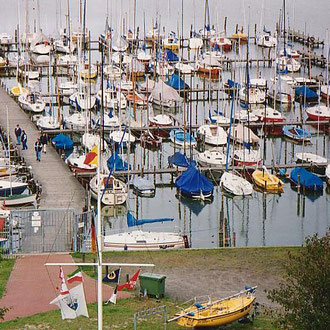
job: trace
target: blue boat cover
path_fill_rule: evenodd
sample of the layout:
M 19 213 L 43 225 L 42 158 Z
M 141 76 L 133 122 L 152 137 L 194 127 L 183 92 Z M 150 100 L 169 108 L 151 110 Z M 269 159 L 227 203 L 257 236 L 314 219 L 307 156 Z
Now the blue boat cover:
M 173 218 L 164 218 L 146 219 L 137 219 L 132 215 L 130 211 L 128 211 L 127 216 L 127 221 L 128 227 L 139 226 L 148 223 L 156 223 L 169 221 L 173 221 L 175 219 Z
M 300 167 L 292 170 L 290 176 L 290 178 L 297 186 L 298 182 L 298 174 L 300 177 L 300 185 L 304 185 L 306 189 L 311 190 L 323 190 L 323 182 L 319 177 L 303 168 L 304 167 Z
M 176 166 L 187 167 L 189 167 L 190 163 L 194 165 L 196 165 L 196 162 L 193 160 L 190 161 L 187 157 L 186 155 L 179 153 L 181 152 L 177 152 L 173 155 L 168 157 L 168 163 Z
M 208 194 L 213 193 L 214 186 L 213 186 L 212 182 L 208 179 L 198 170 L 194 166 L 190 165 L 189 168 L 178 177 L 175 182 L 176 187 L 180 189 L 183 194 L 190 196 L 199 196 L 202 192 L 203 196 Z
M 73 141 L 68 137 L 65 135 L 61 133 L 52 139 L 52 143 L 54 143 L 56 147 L 61 149 L 66 150 L 72 149 L 73 145 Z
M 166 82 L 166 84 L 173 88 L 177 90 L 182 90 L 186 89 L 187 90 L 189 89 L 189 85 L 184 82 L 182 78 L 175 74 L 173 74 L 170 79 Z
M 175 62 L 179 61 L 179 60 L 178 56 L 174 53 L 173 52 L 173 51 L 169 49 L 165 49 L 165 59 L 170 62 Z
M 310 89 L 306 86 L 296 87 L 295 92 L 296 96 L 298 96 L 303 95 L 301 96 L 307 99 L 313 99 L 318 98 L 318 94 L 312 90 Z
M 107 160 L 107 164 L 108 168 L 110 171 L 117 170 L 117 171 L 128 170 L 128 163 L 123 160 L 117 153 L 115 153 Z

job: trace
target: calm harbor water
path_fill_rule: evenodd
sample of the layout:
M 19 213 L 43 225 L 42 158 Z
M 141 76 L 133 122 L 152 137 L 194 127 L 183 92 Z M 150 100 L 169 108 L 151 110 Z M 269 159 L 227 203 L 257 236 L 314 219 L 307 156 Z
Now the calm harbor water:
M 144 230 L 167 231 L 180 231 L 187 234 L 192 247 L 243 246 L 279 246 L 303 244 L 305 237 L 314 233 L 324 234 L 330 225 L 330 196 L 324 187 L 323 194 L 300 196 L 286 183 L 282 195 L 264 194 L 255 190 L 251 198 L 235 198 L 222 194 L 219 187 L 215 186 L 214 200 L 210 204 L 176 197 L 176 188 L 167 187 L 170 180 L 169 175 L 157 176 L 156 178 L 157 186 L 155 198 L 140 198 L 130 191 L 127 205 L 114 208 L 104 206 L 105 232 L 127 230 L 126 214 L 129 209 L 139 218 L 173 217 L 174 221 L 161 224 L 144 225 Z M 235 24 L 244 25 L 246 30 L 249 23 L 252 31 L 255 23 L 260 24 L 261 12 L 263 17 L 261 24 L 274 31 L 275 24 L 278 19 L 282 0 L 270 1 L 266 0 L 263 12 L 261 6 L 261 1 L 226 1 L 210 0 L 210 22 L 222 30 L 224 16 L 228 17 L 227 28 L 229 36 L 233 31 Z M 308 32 L 324 39 L 326 35 L 326 29 L 330 27 L 328 16 L 330 9 L 330 2 L 326 0 L 312 1 L 297 0 L 288 2 L 287 9 L 291 26 Z M 115 29 L 119 30 L 120 17 L 125 18 L 128 25 L 132 27 L 133 0 L 109 1 L 87 1 L 87 26 L 90 30 L 94 39 L 104 30 L 106 13 L 110 12 L 111 24 Z M 166 24 L 166 31 L 181 29 L 181 1 L 170 0 L 166 1 L 137 0 L 136 26 L 143 32 L 143 15 L 147 32 L 158 15 L 162 25 Z M 310 151 L 329 157 L 329 138 L 322 133 L 313 135 L 311 144 L 307 146 L 297 145 L 285 141 L 281 136 L 266 138 L 265 163 L 270 164 L 273 158 L 278 163 L 283 163 L 285 150 L 287 150 L 286 158 L 288 163 L 294 163 L 294 153 L 301 151 Z M 168 141 L 157 151 L 144 151 L 138 145 L 131 154 L 123 157 L 135 167 L 142 162 L 146 168 L 167 167 L 167 158 L 174 153 L 174 147 Z M 54 34 L 65 21 L 64 16 L 67 1 L 40 0 L 41 26 L 45 34 Z M 197 30 L 203 26 L 204 0 L 183 0 L 184 19 L 183 24 L 186 36 L 192 24 Z M 17 22 L 17 2 L 1 0 L 2 8 L 0 15 L 2 23 L 2 32 L 13 33 Z M 216 101 L 209 104 L 207 101 L 192 105 L 193 122 L 202 123 L 207 116 L 209 110 L 218 108 L 229 111 L 229 103 Z M 274 69 L 264 68 L 253 68 L 250 77 L 257 77 L 261 71 L 263 77 L 268 79 L 274 75 Z M 296 119 L 299 115 L 299 107 L 296 103 L 294 108 L 284 113 L 288 119 Z M 77 6 L 78 1 L 72 1 L 71 16 L 74 25 L 77 24 L 78 13 Z M 35 88 L 44 92 L 49 90 L 47 79 L 43 78 Z M 243 80 L 245 66 L 236 65 L 236 80 Z M 262 50 L 251 45 L 251 56 L 262 57 Z M 192 86 L 203 85 L 203 80 L 194 77 Z M 5 80 L 9 87 L 15 84 L 15 78 Z M 20 21 L 24 24 L 24 5 L 20 12 Z M 324 73 L 321 69 L 313 68 L 312 74 Z M 100 61 L 99 54 L 94 51 L 93 60 Z M 224 72 L 223 80 L 230 78 L 230 72 Z M 220 212 L 222 208 L 225 220 L 220 222 Z M 64 113 L 69 113 L 69 107 L 64 107 Z M 314 134 L 317 129 L 307 126 Z M 235 53 L 231 52 L 226 56 L 235 57 Z M 94 88 L 97 90 L 100 83 L 98 80 Z M 245 55 L 245 46 L 240 52 Z M 212 83 L 212 88 L 216 88 L 217 83 Z M 182 111 L 176 115 L 182 117 Z M 302 45 L 295 46 L 302 49 Z M 300 75 L 304 73 L 303 68 Z

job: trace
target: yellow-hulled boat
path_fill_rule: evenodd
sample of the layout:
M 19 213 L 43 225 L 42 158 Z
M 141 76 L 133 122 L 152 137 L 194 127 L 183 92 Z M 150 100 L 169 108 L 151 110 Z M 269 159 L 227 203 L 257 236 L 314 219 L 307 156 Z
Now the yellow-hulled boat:
M 254 182 L 256 185 L 266 191 L 274 192 L 278 192 L 283 190 L 284 184 L 276 175 L 270 174 L 266 168 L 267 167 L 263 167 L 263 170 L 255 170 L 252 175 Z
M 248 35 L 244 33 L 240 32 L 236 32 L 238 33 L 235 33 L 229 38 L 235 41 L 240 41 L 241 43 L 244 42 L 244 43 L 247 42 L 248 38 Z
M 175 320 L 180 326 L 189 327 L 216 327 L 232 323 L 248 315 L 253 307 L 253 304 L 256 298 L 254 294 L 255 288 L 249 288 L 249 289 L 232 296 L 212 302 L 201 303 L 197 303 L 179 313 L 172 319 L 168 322 Z
M 28 89 L 25 88 L 20 86 L 13 86 L 10 91 L 11 95 L 15 96 L 19 96 L 23 94 L 27 94 L 28 93 Z

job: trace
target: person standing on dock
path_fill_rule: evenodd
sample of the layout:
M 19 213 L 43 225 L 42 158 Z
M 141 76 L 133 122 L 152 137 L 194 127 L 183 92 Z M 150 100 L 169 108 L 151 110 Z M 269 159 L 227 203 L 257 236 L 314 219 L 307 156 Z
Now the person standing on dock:
M 23 147 L 22 150 L 26 150 L 28 149 L 27 144 L 27 135 L 25 131 L 26 130 L 22 130 L 21 140 L 22 142 Z
M 22 131 L 18 123 L 15 129 L 15 134 L 17 141 L 17 145 L 20 145 L 21 143 L 21 137 Z
M 46 133 L 43 133 L 41 136 L 40 141 L 42 144 L 43 148 L 43 152 L 46 153 L 47 148 L 48 140 Z
M 40 138 L 37 138 L 36 142 L 35 143 L 36 159 L 36 160 L 40 162 L 41 160 L 42 142 L 41 144 Z

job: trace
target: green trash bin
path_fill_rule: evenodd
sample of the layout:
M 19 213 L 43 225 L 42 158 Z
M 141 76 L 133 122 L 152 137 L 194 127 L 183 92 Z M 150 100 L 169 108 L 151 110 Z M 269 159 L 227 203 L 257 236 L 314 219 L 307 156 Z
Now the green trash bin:
M 157 298 L 164 297 L 165 291 L 165 282 L 166 276 L 158 274 L 146 273 L 143 274 L 139 276 L 140 282 L 140 291 L 142 294 L 146 294 L 149 296 L 153 296 Z

